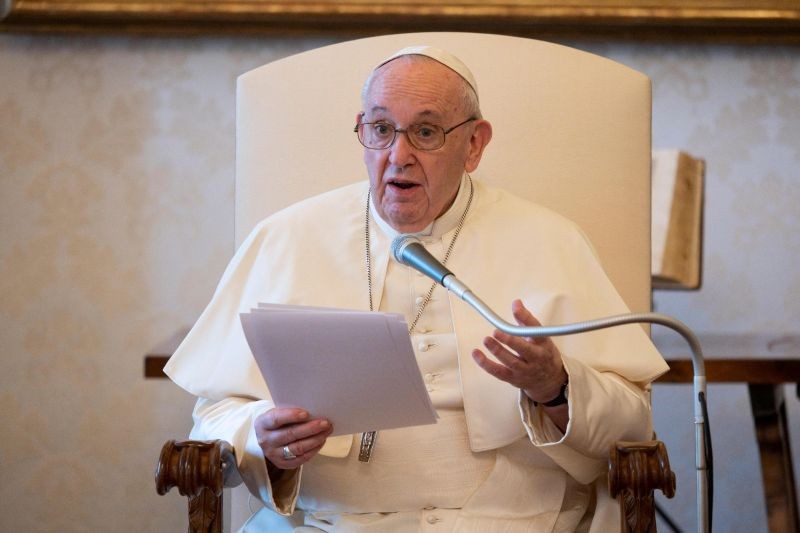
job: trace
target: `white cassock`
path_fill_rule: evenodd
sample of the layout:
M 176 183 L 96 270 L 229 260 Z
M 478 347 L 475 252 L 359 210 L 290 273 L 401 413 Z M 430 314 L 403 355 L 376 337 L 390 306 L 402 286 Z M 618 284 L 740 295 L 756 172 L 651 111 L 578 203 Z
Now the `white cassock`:
M 365 261 L 365 212 L 368 184 L 364 181 L 304 201 L 267 218 L 252 231 L 229 265 L 209 305 L 164 370 L 178 384 L 199 398 L 191 438 L 228 440 L 234 446 L 245 483 L 261 504 L 244 529 L 248 531 L 336 530 L 341 531 L 456 531 L 461 532 L 618 531 L 619 505 L 608 494 L 605 474 L 610 447 L 617 440 L 649 440 L 653 433 L 647 388 L 667 367 L 641 327 L 633 325 L 553 339 L 560 350 L 569 379 L 569 423 L 564 434 L 517 389 L 490 376 L 476 365 L 470 355 L 494 329 L 464 302 L 437 287 L 412 336 L 418 362 L 440 420 L 434 425 L 380 431 L 370 463 L 360 463 L 354 436 L 331 437 L 316 458 L 272 486 L 252 426 L 256 417 L 274 405 L 244 337 L 238 315 L 263 302 L 369 309 Z M 474 199 L 447 266 L 491 307 L 510 318 L 510 302 L 518 297 L 544 325 L 555 325 L 628 312 L 576 225 L 546 209 L 475 181 Z M 410 324 L 431 281 L 389 258 L 389 246 L 396 232 L 371 209 L 372 292 L 375 309 L 403 313 Z M 467 203 L 469 185 L 465 178 L 453 206 L 421 235 L 424 244 L 436 256 L 442 258 Z

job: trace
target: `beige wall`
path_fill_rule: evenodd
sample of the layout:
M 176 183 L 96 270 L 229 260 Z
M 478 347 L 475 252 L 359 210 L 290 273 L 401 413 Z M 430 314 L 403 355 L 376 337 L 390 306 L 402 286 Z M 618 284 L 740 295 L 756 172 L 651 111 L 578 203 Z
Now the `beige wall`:
M 800 47 L 653 45 L 639 47 L 611 44 L 586 47 L 644 72 L 653 78 L 654 94 L 653 123 L 653 146 L 681 148 L 707 160 L 704 281 L 699 292 L 657 292 L 654 301 L 657 310 L 680 318 L 699 333 L 742 335 L 758 334 L 776 340 L 788 333 L 800 334 L 800 171 Z M 713 433 L 716 471 L 714 525 L 716 531 L 766 531 L 766 518 L 760 466 L 746 385 L 711 385 L 709 389 L 710 423 Z M 660 438 L 667 442 L 680 487 L 675 499 L 664 503 L 686 531 L 694 531 L 695 497 L 694 446 L 691 386 L 657 385 L 654 391 L 655 428 Z M 796 465 L 800 466 L 800 407 L 794 387 L 785 387 Z M 669 338 L 672 333 L 654 327 L 654 335 Z M 800 343 L 794 342 L 794 356 L 800 357 Z
M 94 38 L 0 35 L 0 406 L 0 531 L 182 531 L 185 505 L 176 494 L 162 499 L 154 493 L 153 471 L 160 444 L 187 431 L 192 400 L 168 382 L 142 379 L 142 355 L 196 319 L 233 249 L 234 81 L 238 74 L 279 57 L 327 43 L 321 40 L 203 38 L 199 39 Z M 688 45 L 576 44 L 580 47 L 617 59 L 654 78 L 654 145 L 681 148 L 709 159 L 705 283 L 702 292 L 656 296 L 659 309 L 676 315 L 701 332 L 796 331 L 800 318 L 800 180 L 800 52 L 797 48 Z M 754 444 L 736 436 L 750 424 L 740 387 L 711 390 L 713 426 L 721 435 L 715 448 L 722 458 L 745 456 L 746 465 L 720 469 L 717 475 L 718 506 L 714 521 L 725 531 L 734 523 L 749 531 L 765 530 L 763 504 L 749 489 L 760 484 Z M 660 436 L 687 441 L 691 457 L 691 434 L 675 428 L 689 421 L 657 411 Z M 690 406 L 689 391 L 665 394 L 664 403 Z M 675 510 L 689 527 L 694 513 L 690 501 Z M 679 490 L 692 486 L 692 477 L 679 480 Z
M 191 398 L 167 381 L 143 380 L 143 354 L 193 322 L 204 306 L 233 249 L 234 84 L 239 73 L 318 42 L 29 37 L 0 35 L 0 300 L 0 405 L 2 409 L 0 424 L 0 531 L 181 531 L 185 523 L 185 503 L 177 494 L 165 499 L 155 495 L 153 471 L 161 443 L 186 434 L 190 425 Z

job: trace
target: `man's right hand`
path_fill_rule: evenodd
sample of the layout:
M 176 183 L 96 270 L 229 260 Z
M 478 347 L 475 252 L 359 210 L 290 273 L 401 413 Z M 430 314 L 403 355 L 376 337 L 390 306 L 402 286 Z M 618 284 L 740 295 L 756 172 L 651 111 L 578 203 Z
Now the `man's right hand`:
M 254 423 L 256 436 L 265 457 L 273 466 L 283 470 L 296 468 L 309 461 L 321 449 L 332 430 L 332 424 L 326 419 L 310 419 L 307 411 L 296 408 L 273 408 L 258 416 Z M 288 447 L 288 451 L 296 457 L 287 459 L 284 453 L 284 447 Z

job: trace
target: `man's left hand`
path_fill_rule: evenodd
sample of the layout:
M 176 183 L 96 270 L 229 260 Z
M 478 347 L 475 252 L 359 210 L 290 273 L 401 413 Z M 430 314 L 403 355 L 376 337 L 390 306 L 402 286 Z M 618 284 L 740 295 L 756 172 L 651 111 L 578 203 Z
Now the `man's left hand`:
M 563 366 L 559 350 L 549 337 L 516 337 L 495 329 L 493 336 L 484 338 L 484 345 L 489 352 L 494 355 L 499 363 L 492 361 L 479 349 L 473 350 L 472 355 L 477 364 L 489 374 L 520 389 L 532 400 L 539 403 L 547 402 L 558 396 L 562 385 L 567 379 L 567 374 Z M 513 316 L 519 325 L 528 326 L 541 326 L 540 322 L 525 307 L 520 300 L 514 300 L 512 307 Z

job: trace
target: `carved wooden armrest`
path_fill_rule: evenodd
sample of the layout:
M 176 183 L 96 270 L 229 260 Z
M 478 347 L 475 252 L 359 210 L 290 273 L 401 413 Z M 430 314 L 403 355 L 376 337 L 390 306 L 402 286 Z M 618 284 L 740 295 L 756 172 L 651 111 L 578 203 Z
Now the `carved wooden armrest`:
M 189 533 L 220 533 L 222 529 L 222 491 L 225 486 L 237 486 L 241 481 L 233 448 L 226 441 L 178 441 L 170 440 L 163 445 L 156 471 L 155 480 L 158 493 L 164 495 L 174 487 L 178 487 L 179 493 L 189 498 Z M 666 446 L 661 441 L 635 442 L 619 442 L 612 447 L 609 462 L 609 489 L 612 497 L 619 498 L 622 517 L 621 532 L 656 532 L 655 511 L 653 494 L 655 489 L 660 489 L 669 499 L 675 495 L 675 474 L 670 469 Z
M 611 496 L 619 499 L 622 518 L 621 529 L 623 533 L 632 532 L 655 533 L 656 529 L 654 494 L 654 489 L 659 489 L 669 498 L 674 497 L 676 484 L 675 474 L 671 471 L 666 447 L 662 441 L 631 442 L 619 441 L 612 447 L 609 462 L 609 489 Z
M 165 443 L 160 454 L 155 476 L 156 487 L 159 494 L 164 495 L 174 487 L 178 487 L 179 494 L 189 498 L 189 533 L 218 533 L 222 531 L 222 493 L 223 487 L 237 486 L 241 481 L 233 448 L 229 443 L 220 440 L 210 441 L 180 441 L 170 440 Z

